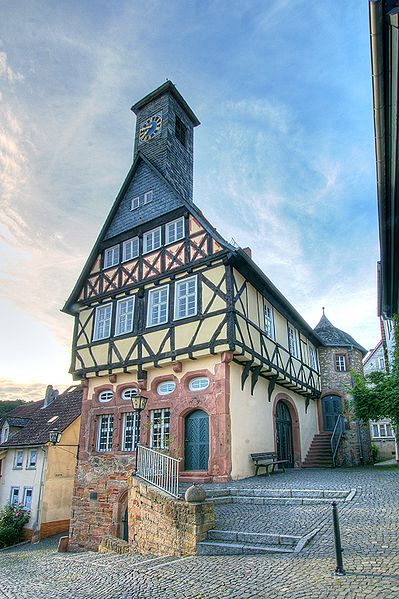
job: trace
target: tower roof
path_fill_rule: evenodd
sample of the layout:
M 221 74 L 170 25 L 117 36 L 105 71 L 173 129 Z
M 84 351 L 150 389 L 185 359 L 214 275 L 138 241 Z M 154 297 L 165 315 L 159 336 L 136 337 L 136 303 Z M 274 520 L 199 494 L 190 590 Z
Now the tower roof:
M 148 94 L 143 98 L 132 106 L 131 109 L 135 114 L 148 103 L 165 94 L 168 93 L 172 94 L 178 103 L 185 112 L 192 122 L 194 127 L 200 125 L 200 122 L 192 110 L 179 92 L 175 86 L 171 81 L 167 80 L 166 82 L 153 91 Z
M 321 339 L 325 346 L 338 347 L 353 347 L 359 350 L 364 357 L 367 353 L 367 350 L 359 344 L 347 333 L 335 327 L 328 319 L 325 315 L 323 310 L 323 314 L 319 322 L 314 329 L 314 330 Z

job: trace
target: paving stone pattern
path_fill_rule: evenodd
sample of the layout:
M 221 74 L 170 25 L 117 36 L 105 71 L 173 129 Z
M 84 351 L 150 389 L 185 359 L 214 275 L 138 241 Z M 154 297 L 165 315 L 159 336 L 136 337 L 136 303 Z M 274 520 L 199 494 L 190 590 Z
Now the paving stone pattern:
M 273 529 L 293 533 L 301 528 L 308 529 L 306 521 L 313 526 L 317 519 L 317 508 L 320 516 L 317 523 L 322 529 L 316 539 L 299 554 L 248 556 L 206 556 L 175 559 L 149 556 L 101 554 L 86 552 L 75 554 L 59 554 L 55 552 L 56 540 L 48 539 L 35 546 L 27 545 L 0 552 L 0 596 L 9 599 L 194 599 L 248 598 L 253 599 L 301 598 L 306 599 L 355 599 L 360 598 L 397 599 L 399 594 L 399 474 L 395 469 L 352 469 L 292 471 L 268 478 L 264 476 L 232 484 L 237 486 L 258 488 L 335 489 L 342 490 L 356 488 L 358 492 L 352 501 L 339 504 L 342 537 L 344 549 L 344 564 L 348 574 L 344 577 L 334 577 L 335 559 L 331 519 L 325 512 L 325 506 L 280 506 L 278 516 L 286 514 L 284 521 L 288 526 L 279 528 L 280 523 Z M 232 504 L 233 508 L 242 509 L 240 504 Z M 218 506 L 224 510 L 231 506 Z

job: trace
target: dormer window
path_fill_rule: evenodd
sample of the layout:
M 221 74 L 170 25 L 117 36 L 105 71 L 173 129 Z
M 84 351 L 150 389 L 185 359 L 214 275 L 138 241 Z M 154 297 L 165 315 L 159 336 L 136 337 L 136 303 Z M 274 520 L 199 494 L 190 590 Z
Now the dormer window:
M 176 116 L 175 127 L 175 133 L 176 137 L 185 148 L 186 146 L 187 127 L 186 127 L 178 116 Z
M 9 435 L 9 427 L 8 423 L 4 423 L 6 424 L 3 427 L 1 437 L 1 443 L 5 443 L 8 439 Z
M 107 248 L 104 253 L 104 268 L 108 268 L 114 266 L 119 263 L 119 245 L 117 245 L 110 248 Z
M 153 199 L 153 191 L 151 190 L 144 193 L 144 204 L 146 204 L 150 203 Z
M 135 209 L 139 208 L 139 196 L 132 198 L 131 203 L 131 210 L 135 210 Z

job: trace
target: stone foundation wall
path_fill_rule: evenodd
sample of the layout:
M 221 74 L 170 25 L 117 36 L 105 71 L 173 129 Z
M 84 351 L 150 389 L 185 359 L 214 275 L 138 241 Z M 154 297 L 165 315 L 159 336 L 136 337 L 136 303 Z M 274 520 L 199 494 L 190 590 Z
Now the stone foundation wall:
M 129 541 L 136 550 L 143 554 L 148 554 L 179 557 L 184 556 L 195 555 L 197 543 L 206 538 L 207 531 L 215 526 L 215 519 L 213 505 L 209 503 L 190 503 L 175 499 L 132 476 L 129 483 Z
M 336 465 L 345 467 L 365 465 L 372 463 L 371 454 L 371 444 L 370 431 L 367 424 L 360 423 L 360 439 L 357 427 L 357 421 L 352 421 L 346 426 L 348 426 L 339 448 L 336 459 Z M 361 443 L 362 453 L 360 450 L 359 443 Z
M 80 547 L 97 550 L 103 537 L 108 536 L 116 537 L 120 536 L 121 522 L 127 501 L 128 479 L 134 467 L 134 457 L 117 456 L 93 456 L 84 462 L 80 462 L 77 470 L 72 505 L 72 509 L 69 550 L 73 551 Z

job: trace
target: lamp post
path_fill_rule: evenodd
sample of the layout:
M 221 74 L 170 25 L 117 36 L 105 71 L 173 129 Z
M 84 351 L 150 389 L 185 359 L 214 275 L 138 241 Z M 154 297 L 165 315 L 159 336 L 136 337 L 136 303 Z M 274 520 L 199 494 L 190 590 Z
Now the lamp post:
M 134 435 L 136 450 L 136 463 L 135 474 L 137 473 L 138 453 L 139 450 L 140 434 L 141 412 L 145 409 L 148 399 L 146 396 L 142 395 L 139 389 L 135 389 L 131 396 L 131 401 L 132 407 L 136 415 L 135 422 L 135 428 Z

